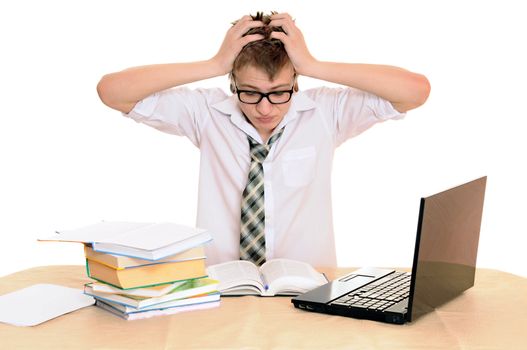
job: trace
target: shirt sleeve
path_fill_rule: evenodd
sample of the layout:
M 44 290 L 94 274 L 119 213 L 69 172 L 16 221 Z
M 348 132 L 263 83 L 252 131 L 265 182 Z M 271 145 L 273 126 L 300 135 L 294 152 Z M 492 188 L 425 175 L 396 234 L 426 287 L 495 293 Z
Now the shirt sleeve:
M 402 119 L 406 115 L 397 111 L 390 102 L 375 95 L 359 90 L 351 88 L 319 88 L 315 98 L 319 106 L 324 109 L 323 113 L 327 115 L 328 120 L 330 124 L 330 128 L 334 133 L 336 145 L 338 146 L 347 140 L 358 135 L 371 127 L 377 123 L 392 119 Z
M 181 136 L 186 136 L 195 146 L 199 147 L 202 133 L 211 115 L 210 110 L 210 105 L 222 100 L 226 98 L 226 94 L 220 89 L 200 89 L 192 90 L 186 87 L 175 88 L 156 93 L 138 102 L 131 112 L 123 115 L 141 123 L 142 123 L 164 132 Z

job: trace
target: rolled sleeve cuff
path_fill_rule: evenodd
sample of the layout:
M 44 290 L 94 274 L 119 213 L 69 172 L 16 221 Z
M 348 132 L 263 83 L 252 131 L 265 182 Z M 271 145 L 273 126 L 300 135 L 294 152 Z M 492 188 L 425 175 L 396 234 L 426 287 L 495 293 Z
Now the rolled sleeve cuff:
M 375 117 L 383 121 L 394 119 L 393 120 L 403 119 L 406 115 L 406 113 L 402 113 L 396 110 L 390 102 L 380 97 L 377 97 L 369 100 L 370 108 L 374 111 Z
M 152 116 L 157 105 L 159 98 L 159 93 L 155 93 L 138 102 L 134 107 L 129 113 L 122 113 L 123 116 L 128 117 L 136 121 L 140 121 Z

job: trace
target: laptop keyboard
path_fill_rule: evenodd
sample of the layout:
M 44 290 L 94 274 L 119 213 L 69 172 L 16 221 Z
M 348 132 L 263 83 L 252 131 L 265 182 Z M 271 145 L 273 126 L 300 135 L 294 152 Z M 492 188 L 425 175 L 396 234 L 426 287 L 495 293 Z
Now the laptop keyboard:
M 382 311 L 394 305 L 409 296 L 411 273 L 405 272 L 395 272 L 361 288 L 348 293 L 331 302 L 331 305 L 336 305 Z

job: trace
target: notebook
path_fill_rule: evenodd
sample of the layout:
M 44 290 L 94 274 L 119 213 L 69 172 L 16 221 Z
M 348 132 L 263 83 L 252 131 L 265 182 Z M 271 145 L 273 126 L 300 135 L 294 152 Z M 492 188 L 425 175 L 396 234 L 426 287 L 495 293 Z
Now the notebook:
M 486 176 L 419 200 L 420 204 L 412 270 L 407 272 L 381 268 L 362 268 L 292 299 L 293 306 L 303 310 L 399 324 L 413 321 L 462 293 L 474 285 L 476 262 L 486 183 Z

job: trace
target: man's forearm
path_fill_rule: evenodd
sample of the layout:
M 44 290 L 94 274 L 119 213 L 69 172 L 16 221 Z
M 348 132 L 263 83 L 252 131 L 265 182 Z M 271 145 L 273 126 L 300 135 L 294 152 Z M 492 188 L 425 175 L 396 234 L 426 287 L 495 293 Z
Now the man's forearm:
M 304 71 L 299 73 L 307 76 L 348 86 L 369 92 L 390 101 L 398 111 L 403 112 L 417 107 L 424 103 L 429 95 L 430 87 L 428 80 L 422 75 L 405 70 L 397 67 L 381 65 L 340 63 L 315 61 L 307 67 Z
M 225 74 L 219 65 L 215 60 L 211 60 L 187 63 L 158 64 L 131 68 L 118 72 L 108 74 L 102 77 L 97 86 L 98 93 L 102 101 L 107 105 L 122 112 L 127 113 L 131 111 L 137 102 L 154 93 L 173 87 Z

